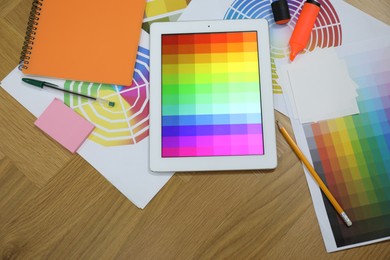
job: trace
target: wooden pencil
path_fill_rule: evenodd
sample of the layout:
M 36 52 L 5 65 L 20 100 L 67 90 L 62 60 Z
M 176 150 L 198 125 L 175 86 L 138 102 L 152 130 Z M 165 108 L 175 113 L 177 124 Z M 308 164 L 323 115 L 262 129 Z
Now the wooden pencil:
M 312 176 L 319 186 L 322 191 L 339 214 L 342 219 L 348 227 L 352 226 L 352 222 L 347 215 L 335 198 L 331 193 L 318 174 L 305 156 L 294 141 L 290 136 L 285 128 L 277 121 L 276 122 L 278 127 L 281 133 L 293 150 L 298 157 L 303 163 Z

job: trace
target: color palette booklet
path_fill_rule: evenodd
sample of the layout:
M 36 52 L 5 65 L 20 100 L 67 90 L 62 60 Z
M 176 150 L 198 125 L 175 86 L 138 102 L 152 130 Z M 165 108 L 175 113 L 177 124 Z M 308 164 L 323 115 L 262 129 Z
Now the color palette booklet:
M 148 144 L 149 132 L 149 34 L 143 31 L 138 49 L 132 84 L 128 86 L 92 83 L 66 80 L 42 79 L 58 85 L 68 90 L 109 99 L 115 102 L 115 108 L 111 109 L 102 106 L 98 103 L 60 92 L 54 92 L 43 90 L 23 84 L 21 79 L 24 75 L 16 68 L 1 82 L 1 86 L 19 102 L 37 117 L 41 114 L 55 97 L 59 98 L 78 113 L 95 125 L 95 129 L 78 152 L 84 158 L 125 196 L 139 208 L 144 208 L 167 182 L 174 173 L 152 173 L 149 169 L 148 154 L 149 148 Z M 190 1 L 186 0 L 156 0 L 147 2 L 143 26 L 146 30 L 153 21 L 175 21 Z
M 306 171 L 307 178 L 314 205 L 327 250 L 329 252 L 365 245 L 390 239 L 390 88 L 390 27 L 351 7 L 348 12 L 339 12 L 341 24 L 353 23 L 357 31 L 348 31 L 344 25 L 343 38 L 346 39 L 341 46 L 334 49 L 340 59 L 346 63 L 350 76 L 357 86 L 357 101 L 360 113 L 355 115 L 321 121 L 317 123 L 300 124 L 299 121 L 290 117 L 298 144 L 311 160 L 314 167 L 354 224 L 348 228 Z M 333 1 L 334 6 L 339 10 L 339 2 Z
M 350 75 L 357 85 L 359 114 L 326 120 L 315 123 L 300 124 L 298 119 L 291 119 L 298 144 L 311 161 L 316 170 L 345 211 L 354 224 L 348 228 L 308 174 L 307 178 L 315 209 L 327 249 L 330 252 L 390 239 L 390 94 L 390 37 L 364 41 L 338 47 L 336 51 L 340 58 L 346 61 Z
M 298 120 L 291 119 L 298 144 L 308 158 L 314 162 L 314 166 L 353 222 L 353 226 L 348 229 L 322 194 L 317 184 L 306 171 L 306 176 L 327 251 L 331 252 L 390 239 L 390 104 L 390 76 L 389 38 L 381 38 L 385 35 L 390 35 L 390 27 L 378 21 L 341 0 L 323 0 L 321 11 L 311 35 L 306 51 L 311 51 L 317 48 L 335 48 L 340 58 L 346 61 L 350 75 L 358 86 L 358 103 L 360 114 L 313 124 L 301 125 Z M 275 25 L 269 1 L 247 0 L 217 0 L 213 1 L 201 0 L 193 0 L 180 18 L 184 20 L 264 18 L 270 23 L 271 45 L 271 55 L 273 60 L 287 60 L 289 52 L 288 41 L 304 2 L 303 0 L 288 0 L 292 20 L 285 26 Z M 278 74 L 283 74 L 273 65 L 274 95 L 276 103 L 284 96 Z M 291 110 L 289 104 L 285 102 L 285 106 L 275 108 L 288 115 Z

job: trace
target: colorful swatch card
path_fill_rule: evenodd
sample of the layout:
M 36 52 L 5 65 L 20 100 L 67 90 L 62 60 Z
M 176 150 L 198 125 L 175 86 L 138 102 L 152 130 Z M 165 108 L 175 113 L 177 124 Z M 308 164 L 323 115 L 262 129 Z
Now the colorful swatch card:
M 162 36 L 162 157 L 217 156 L 260 155 L 264 154 L 261 106 L 259 68 L 257 38 L 257 32 L 224 32 L 220 33 L 178 34 Z
M 155 22 L 170 22 L 177 21 L 180 16 L 187 6 L 192 0 L 153 0 L 151 1 L 147 1 L 145 11 L 142 27 L 146 32 L 150 32 L 150 25 Z
M 346 227 L 334 209 L 328 202 L 325 196 L 323 199 L 337 249 L 341 248 L 374 241 L 379 241 L 390 238 L 390 53 L 390 38 L 376 40 L 366 44 L 361 44 L 356 48 L 350 46 L 339 52 L 347 63 L 351 77 L 358 85 L 358 103 L 360 114 L 304 125 L 304 131 L 314 166 L 332 193 L 344 209 L 353 223 L 352 227 Z M 374 45 L 382 45 L 380 48 Z
M 59 99 L 54 99 L 53 101 L 36 121 L 35 124 L 38 127 L 66 148 L 74 154 L 88 136 L 93 130 L 95 126 L 68 107 Z

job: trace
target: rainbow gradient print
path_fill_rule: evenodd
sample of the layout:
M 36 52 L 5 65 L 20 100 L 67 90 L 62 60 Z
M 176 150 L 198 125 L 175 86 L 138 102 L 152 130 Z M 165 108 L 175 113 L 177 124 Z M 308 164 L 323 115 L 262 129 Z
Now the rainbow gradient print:
M 370 49 L 359 53 L 349 54 L 345 57 L 351 77 L 358 85 L 358 103 L 360 114 L 306 125 L 304 127 L 306 137 L 315 168 L 348 215 L 354 224 L 348 229 L 324 196 L 326 209 L 337 247 L 345 246 L 377 239 L 390 238 L 390 53 L 390 44 L 386 48 Z
M 264 153 L 261 108 L 259 68 L 257 38 L 257 32 L 226 32 L 222 33 L 162 35 L 162 157 L 224 156 L 253 155 L 260 155 Z

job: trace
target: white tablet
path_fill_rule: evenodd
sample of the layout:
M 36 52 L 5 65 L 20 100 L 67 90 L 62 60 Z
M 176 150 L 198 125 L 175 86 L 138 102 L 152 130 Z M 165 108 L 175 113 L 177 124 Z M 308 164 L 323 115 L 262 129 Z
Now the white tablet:
M 276 168 L 277 161 L 271 70 L 268 22 L 262 20 L 233 20 L 154 23 L 151 27 L 150 50 L 150 167 L 152 171 L 203 171 Z

